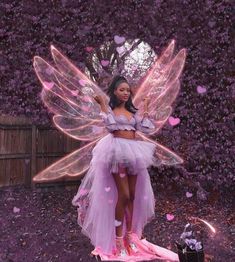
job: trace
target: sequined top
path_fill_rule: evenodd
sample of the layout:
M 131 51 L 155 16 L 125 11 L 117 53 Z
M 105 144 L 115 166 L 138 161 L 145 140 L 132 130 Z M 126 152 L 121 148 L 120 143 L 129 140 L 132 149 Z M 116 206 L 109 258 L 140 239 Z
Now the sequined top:
M 105 125 L 109 132 L 113 132 L 115 130 L 139 130 L 139 131 L 147 134 L 153 132 L 155 128 L 155 126 L 152 120 L 151 121 L 149 117 L 139 117 L 135 112 L 132 117 L 128 119 L 127 116 L 123 115 L 124 114 L 119 115 L 115 115 L 110 106 L 108 106 L 108 112 L 106 113 L 102 111 L 100 113 L 105 124 Z

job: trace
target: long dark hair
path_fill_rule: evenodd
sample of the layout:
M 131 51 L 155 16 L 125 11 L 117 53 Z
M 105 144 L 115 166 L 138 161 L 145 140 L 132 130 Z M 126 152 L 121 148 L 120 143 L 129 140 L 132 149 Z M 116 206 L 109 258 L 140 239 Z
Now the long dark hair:
M 124 82 L 128 83 L 127 79 L 124 77 L 120 75 L 116 75 L 112 80 L 108 88 L 108 92 L 107 92 L 110 98 L 109 105 L 112 109 L 113 109 L 121 104 L 121 102 L 116 96 L 114 93 L 114 92 L 119 85 L 120 83 Z M 133 93 L 131 89 L 130 90 L 130 95 L 128 99 L 125 104 L 125 108 L 132 113 L 136 113 L 138 109 L 133 105 L 132 101 L 132 97 Z

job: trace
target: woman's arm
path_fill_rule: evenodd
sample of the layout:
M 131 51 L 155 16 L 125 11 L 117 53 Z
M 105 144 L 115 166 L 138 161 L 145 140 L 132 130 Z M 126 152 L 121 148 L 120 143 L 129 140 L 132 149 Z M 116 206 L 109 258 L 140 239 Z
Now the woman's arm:
M 116 122 L 113 116 L 111 108 L 105 104 L 105 102 L 102 96 L 97 96 L 93 98 L 100 104 L 101 110 L 100 114 L 107 129 L 111 132 L 116 129 Z
M 105 112 L 103 113 L 108 113 L 108 110 L 104 100 L 102 96 L 101 95 L 97 95 L 93 97 L 95 100 L 100 106 L 101 107 L 101 111 Z

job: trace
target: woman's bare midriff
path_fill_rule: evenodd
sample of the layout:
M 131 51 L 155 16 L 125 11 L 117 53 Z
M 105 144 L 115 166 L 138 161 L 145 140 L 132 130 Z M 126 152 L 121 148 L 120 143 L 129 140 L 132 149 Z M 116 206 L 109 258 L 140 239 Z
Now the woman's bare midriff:
M 130 139 L 136 139 L 135 132 L 135 130 L 117 130 L 113 131 L 113 133 L 114 137 L 118 137 Z

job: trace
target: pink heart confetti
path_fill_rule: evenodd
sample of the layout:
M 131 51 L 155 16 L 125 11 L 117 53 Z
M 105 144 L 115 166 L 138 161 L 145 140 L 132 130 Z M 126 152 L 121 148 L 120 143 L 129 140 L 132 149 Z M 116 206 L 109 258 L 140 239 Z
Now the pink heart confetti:
M 79 83 L 81 86 L 85 86 L 86 82 L 85 80 L 81 79 L 80 78 Z
M 205 93 L 207 90 L 205 87 L 201 86 L 197 86 L 197 92 L 200 94 Z
M 116 44 L 120 44 L 124 43 L 126 39 L 124 39 L 126 38 L 121 36 L 115 35 L 114 38 L 114 40 Z
M 73 90 L 75 91 L 71 91 L 71 92 L 73 96 L 77 96 L 78 94 L 78 90 Z
M 124 51 L 125 53 L 125 49 L 122 45 L 121 47 L 117 47 L 116 50 L 119 54 L 119 55 L 123 53 Z
M 109 192 L 111 188 L 109 187 L 105 187 L 105 191 L 108 192 Z
M 111 200 L 110 198 L 108 201 L 109 204 L 112 204 L 113 202 L 112 198 Z
M 193 194 L 189 192 L 186 192 L 186 197 L 189 198 L 193 196 Z
M 85 102 L 93 102 L 90 96 L 86 95 L 82 97 L 82 100 Z
M 172 221 L 174 219 L 174 215 L 172 214 L 166 214 L 166 217 L 168 221 Z
M 90 107 L 88 106 L 83 105 L 81 108 L 82 110 L 88 112 L 90 109 Z
M 101 60 L 102 67 L 103 66 L 105 67 L 109 65 L 109 61 L 107 60 Z
M 122 223 L 122 222 L 115 219 L 115 227 L 117 227 L 121 225 Z
M 174 126 L 180 123 L 180 119 L 179 118 L 175 118 L 171 116 L 170 116 L 168 120 L 171 126 Z
M 13 210 L 14 213 L 19 213 L 20 212 L 20 208 L 14 207 Z
M 94 48 L 90 46 L 88 46 L 84 49 L 88 52 L 94 51 L 93 50 Z
M 145 201 L 146 200 L 149 198 L 146 196 L 143 197 Z
M 54 82 L 50 82 L 44 81 L 43 84 L 45 88 L 49 90 L 53 88 L 54 84 Z
M 120 173 L 120 177 L 122 178 L 126 176 L 126 174 L 124 173 Z

